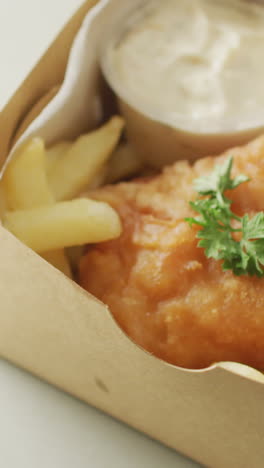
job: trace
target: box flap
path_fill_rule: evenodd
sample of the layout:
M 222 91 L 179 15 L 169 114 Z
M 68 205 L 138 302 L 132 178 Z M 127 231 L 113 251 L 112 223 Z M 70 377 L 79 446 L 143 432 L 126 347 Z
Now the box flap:
M 106 307 L 48 264 L 4 230 L 0 228 L 0 278 L 1 313 L 0 318 L 0 353 L 11 361 L 24 367 L 40 377 L 105 411 L 153 437 L 207 465 L 222 468 L 232 467 L 247 468 L 251 466 L 258 468 L 263 467 L 264 449 L 263 443 L 264 397 L 263 375 L 258 381 L 246 378 L 215 365 L 206 371 L 188 371 L 168 365 L 143 351 L 132 343 L 117 326 Z

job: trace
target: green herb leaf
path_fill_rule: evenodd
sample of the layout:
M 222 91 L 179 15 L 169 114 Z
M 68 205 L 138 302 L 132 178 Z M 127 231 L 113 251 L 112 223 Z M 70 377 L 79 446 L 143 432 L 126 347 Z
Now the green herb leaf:
M 249 180 L 247 176 L 241 175 L 231 180 L 231 171 L 233 162 L 233 158 L 231 157 L 225 161 L 223 165 L 216 165 L 213 171 L 210 175 L 196 179 L 195 183 L 194 181 L 196 191 L 202 195 L 215 195 L 218 191 L 222 194 L 229 189 L 233 189 L 240 185 L 240 184 Z
M 264 239 L 264 213 L 262 212 L 256 214 L 253 218 L 249 219 L 249 215 L 245 215 L 242 221 L 242 229 L 243 237 L 245 240 L 256 239 Z
M 195 181 L 195 187 L 199 194 L 204 197 L 191 202 L 190 205 L 198 216 L 185 219 L 191 225 L 196 224 L 201 227 L 197 234 L 199 241 L 198 246 L 204 248 L 206 257 L 218 260 L 222 260 L 222 267 L 224 271 L 231 270 L 237 275 L 264 276 L 264 213 L 260 212 L 250 219 L 247 214 L 242 218 L 234 214 L 231 210 L 232 201 L 226 197 L 225 191 L 233 189 L 250 179 L 244 175 L 240 175 L 232 179 L 231 174 L 233 159 L 229 157 L 222 166 L 217 165 L 211 174 L 200 178 Z M 235 240 L 234 235 L 235 232 L 240 232 L 241 240 Z M 232 227 L 234 219 L 236 220 L 237 228 Z

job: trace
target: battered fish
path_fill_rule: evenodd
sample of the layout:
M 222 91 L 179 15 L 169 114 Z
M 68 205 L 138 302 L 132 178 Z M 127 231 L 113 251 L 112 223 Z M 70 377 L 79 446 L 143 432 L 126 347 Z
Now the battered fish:
M 187 368 L 198 369 L 220 361 L 234 361 L 243 363 L 264 370 L 264 279 L 246 276 L 238 277 L 231 272 L 223 272 L 220 262 L 206 258 L 202 249 L 197 247 L 196 228 L 191 228 L 183 219 L 193 214 L 188 202 L 198 197 L 193 186 L 194 179 L 211 172 L 216 163 L 221 164 L 231 155 L 234 159 L 232 176 L 243 173 L 252 179 L 227 194 L 233 201 L 232 210 L 241 216 L 246 213 L 253 214 L 264 210 L 264 136 L 244 147 L 233 149 L 216 158 L 210 157 L 199 160 L 192 166 L 186 161 L 178 162 L 171 167 L 167 167 L 155 178 L 138 180 L 102 188 L 93 194 L 94 198 L 108 202 L 119 212 L 123 226 L 123 233 L 119 239 L 95 245 L 87 251 L 80 264 L 80 284 L 86 289 L 109 306 L 114 317 L 125 332 L 139 345 L 156 356 L 170 363 Z

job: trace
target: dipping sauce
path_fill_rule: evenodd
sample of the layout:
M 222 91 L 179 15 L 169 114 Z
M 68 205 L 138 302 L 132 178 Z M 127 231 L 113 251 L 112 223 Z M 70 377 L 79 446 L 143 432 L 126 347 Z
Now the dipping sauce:
M 107 51 L 107 60 L 126 93 L 135 102 L 165 123 L 192 131 L 211 133 L 249 129 L 264 125 L 264 8 L 258 3 L 247 0 L 145 0 L 132 12 L 119 35 L 115 37 Z

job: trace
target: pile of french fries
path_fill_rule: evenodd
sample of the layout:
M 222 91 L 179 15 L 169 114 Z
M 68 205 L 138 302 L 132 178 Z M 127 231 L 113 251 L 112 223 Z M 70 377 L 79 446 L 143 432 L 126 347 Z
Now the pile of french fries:
M 46 150 L 43 139 L 36 137 L 29 140 L 16 150 L 3 175 L 0 185 L 0 205 L 2 224 L 20 240 L 68 276 L 72 274 L 68 256 L 65 249 L 70 247 L 105 241 L 118 237 L 121 232 L 121 224 L 117 213 L 107 204 L 84 197 L 79 199 L 79 195 L 88 189 L 95 188 L 106 183 L 112 183 L 132 175 L 139 171 L 142 165 L 139 159 L 127 143 L 119 143 L 124 125 L 123 118 L 114 115 L 107 123 L 97 130 L 81 136 L 74 142 L 63 141 Z

